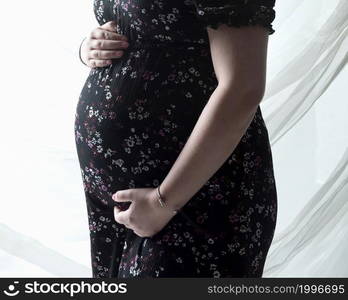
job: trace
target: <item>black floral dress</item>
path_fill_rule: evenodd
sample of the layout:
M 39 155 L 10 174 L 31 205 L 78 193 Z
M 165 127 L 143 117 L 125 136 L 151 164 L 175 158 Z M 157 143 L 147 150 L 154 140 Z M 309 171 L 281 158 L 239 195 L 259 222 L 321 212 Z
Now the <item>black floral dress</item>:
M 117 190 L 158 186 L 166 176 L 182 149 L 211 94 L 218 85 L 212 63 L 206 26 L 215 28 L 222 23 L 234 26 L 262 25 L 271 35 L 274 31 L 271 24 L 275 16 L 274 0 L 110 0 L 94 0 L 94 13 L 100 25 L 112 20 L 117 21 L 117 31 L 128 37 L 130 45 L 121 58 L 115 59 L 110 66 L 91 69 L 80 95 L 76 110 L 74 129 L 77 149 L 87 206 L 91 246 L 91 260 L 93 277 L 261 277 L 266 257 L 274 235 L 277 213 L 277 195 L 268 133 L 259 107 L 253 120 L 237 147 L 220 168 L 167 224 L 164 228 L 152 237 L 139 237 L 131 230 L 114 220 L 113 208 L 116 204 L 111 197 Z

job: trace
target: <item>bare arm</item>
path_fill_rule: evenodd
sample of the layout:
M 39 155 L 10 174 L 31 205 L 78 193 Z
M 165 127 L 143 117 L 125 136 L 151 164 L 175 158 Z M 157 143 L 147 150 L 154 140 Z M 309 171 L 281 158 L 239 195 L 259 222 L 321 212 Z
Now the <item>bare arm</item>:
M 176 209 L 182 207 L 209 179 L 222 165 L 232 153 L 249 126 L 263 97 L 265 88 L 268 35 L 265 29 L 260 26 L 247 26 L 239 28 L 222 25 L 216 30 L 208 28 L 208 32 L 214 68 L 218 80 L 218 84 L 201 114 L 189 138 L 173 166 L 161 185 L 160 189 L 169 206 Z

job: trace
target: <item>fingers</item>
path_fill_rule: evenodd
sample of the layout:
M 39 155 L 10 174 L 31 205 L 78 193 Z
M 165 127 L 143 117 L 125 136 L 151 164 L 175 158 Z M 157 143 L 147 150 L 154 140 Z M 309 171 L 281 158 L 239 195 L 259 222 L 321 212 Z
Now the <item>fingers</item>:
M 113 32 L 116 32 L 116 28 L 117 24 L 114 20 L 112 21 L 107 22 L 100 26 L 100 28 Z
M 123 52 L 119 50 L 114 51 L 112 50 L 101 50 L 93 49 L 89 51 L 88 57 L 89 59 L 106 60 L 110 59 L 117 58 L 121 57 L 123 54 Z
M 128 48 L 129 44 L 128 42 L 119 40 L 115 40 L 97 39 L 92 39 L 88 41 L 88 45 L 90 48 L 91 49 L 99 49 L 106 50 L 123 49 Z
M 123 211 L 119 209 L 116 207 L 114 207 L 114 217 L 115 221 L 126 226 L 126 227 L 131 229 L 133 226 L 133 222 L 134 220 L 132 216 L 130 215 L 128 210 Z
M 110 50 L 101 50 L 93 49 L 88 52 L 88 53 L 87 59 L 92 68 L 93 67 L 101 67 L 106 66 L 112 63 L 112 59 L 119 58 L 123 55 L 123 51 L 117 50 L 116 51 Z
M 113 62 L 110 60 L 99 60 L 91 59 L 88 61 L 88 65 L 93 68 L 100 67 L 104 67 L 109 65 Z
M 123 53 L 123 49 L 127 48 L 129 44 L 124 44 L 124 42 L 119 41 L 97 40 L 89 40 L 87 44 L 88 44 L 89 49 L 88 54 L 88 58 L 91 59 L 109 59 L 118 58 L 122 56 L 124 52 Z
M 120 201 L 132 201 L 132 198 L 133 200 L 135 196 L 134 194 L 134 190 L 132 189 L 128 189 L 119 191 L 115 194 L 116 199 Z
M 149 236 L 141 232 L 134 230 L 133 231 L 134 233 L 140 237 L 149 237 Z
M 94 29 L 91 33 L 85 44 L 85 51 L 84 57 L 86 57 L 88 65 L 93 68 L 98 67 L 103 67 L 107 66 L 111 64 L 113 59 L 122 57 L 124 53 L 124 50 L 128 48 L 127 37 L 123 35 L 116 33 L 116 23 L 113 21 L 111 21 L 106 23 L 101 26 Z
M 134 233 L 140 237 L 141 237 L 145 238 L 143 237 L 152 238 L 156 233 L 157 235 L 157 232 L 147 233 L 146 232 L 133 229 L 132 229 Z
M 98 27 L 91 32 L 90 37 L 92 39 L 96 39 L 115 40 L 122 40 L 127 41 L 128 39 L 126 36 L 116 33 L 116 23 L 112 21 L 110 21 Z
M 127 41 L 128 39 L 126 36 L 113 32 L 105 30 L 99 27 L 98 27 L 91 32 L 89 37 L 92 39 L 96 39 L 115 40 L 122 40 Z

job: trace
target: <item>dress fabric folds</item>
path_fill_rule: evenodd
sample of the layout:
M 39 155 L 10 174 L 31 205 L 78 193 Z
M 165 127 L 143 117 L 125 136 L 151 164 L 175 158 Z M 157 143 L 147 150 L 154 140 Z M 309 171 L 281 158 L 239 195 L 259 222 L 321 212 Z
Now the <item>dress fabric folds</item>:
M 116 204 L 111 197 L 116 191 L 131 188 L 156 187 L 162 182 L 184 146 L 204 107 L 217 85 L 210 52 L 207 27 L 217 28 L 221 24 L 238 27 L 260 25 L 270 34 L 274 33 L 272 22 L 275 16 L 274 1 L 228 0 L 221 1 L 185 0 L 174 1 L 164 0 L 94 0 L 94 12 L 99 25 L 115 19 L 117 32 L 127 36 L 130 44 L 121 58 L 115 59 L 110 66 L 91 69 L 82 89 L 76 109 L 74 126 L 75 138 L 87 207 L 90 237 L 92 276 L 97 278 L 156 277 L 261 277 L 266 257 L 274 234 L 277 217 L 277 194 L 268 132 L 259 106 L 252 122 L 236 148 L 221 167 L 170 221 L 164 228 L 152 237 L 139 237 L 131 230 L 114 220 L 113 208 Z

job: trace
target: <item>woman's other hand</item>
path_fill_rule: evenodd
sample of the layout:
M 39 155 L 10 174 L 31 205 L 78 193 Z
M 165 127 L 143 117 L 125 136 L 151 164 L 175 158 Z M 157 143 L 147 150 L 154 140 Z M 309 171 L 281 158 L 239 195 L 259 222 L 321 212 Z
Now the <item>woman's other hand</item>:
M 115 206 L 114 209 L 114 215 L 115 221 L 132 230 L 136 234 L 141 237 L 151 237 L 163 229 L 172 218 L 174 215 L 173 210 L 169 207 L 161 207 L 157 199 L 156 188 L 136 188 L 134 189 L 130 189 L 117 191 L 112 197 L 115 202 L 131 202 L 130 206 L 125 210 L 121 210 Z
M 112 59 L 116 58 L 120 58 L 123 54 L 124 50 L 128 47 L 128 40 L 126 36 L 116 33 L 116 25 L 115 21 L 110 21 L 94 29 L 90 34 L 83 42 L 81 46 L 81 56 L 82 60 L 86 63 L 86 65 L 92 68 L 99 67 L 104 67 L 109 65 L 112 63 Z

